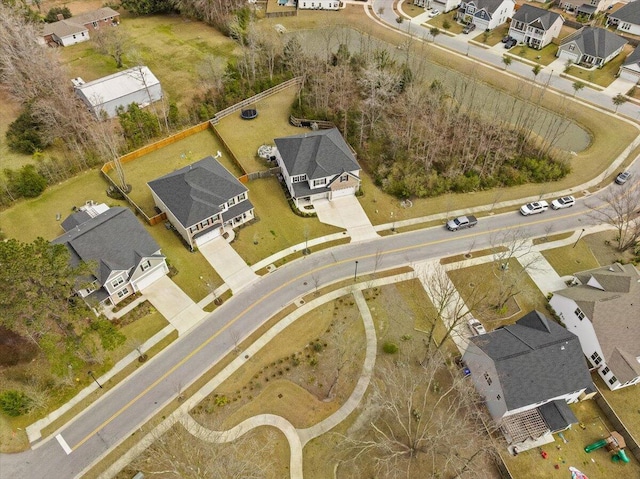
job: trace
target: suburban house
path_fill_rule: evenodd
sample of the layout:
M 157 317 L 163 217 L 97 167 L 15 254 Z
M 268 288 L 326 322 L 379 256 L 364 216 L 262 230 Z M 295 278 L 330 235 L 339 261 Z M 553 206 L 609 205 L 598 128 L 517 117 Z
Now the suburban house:
M 471 373 L 471 378 L 477 391 L 484 397 L 491 417 L 501 428 L 509 444 L 523 451 L 534 444 L 553 441 L 552 434 L 567 428 L 578 421 L 568 405 L 587 397 L 587 390 L 591 395 L 592 381 L 580 345 L 578 337 L 537 311 L 532 311 L 511 325 L 498 328 L 488 333 L 471 337 L 469 345 L 463 356 L 463 361 Z
M 60 16 L 59 21 L 44 25 L 40 39 L 40 43 L 52 45 L 67 46 L 89 40 L 91 31 L 99 29 L 102 27 L 119 25 L 120 13 L 108 7 L 104 7 L 99 9 L 74 16 L 66 20 Z
M 592 367 L 596 369 L 609 388 L 613 390 L 640 383 L 640 275 L 637 269 L 631 264 L 624 265 L 616 263 L 608 266 L 574 274 L 577 284 L 555 292 L 549 303 L 569 330 L 579 337 L 583 353 Z
M 461 4 L 461 0 L 414 0 L 413 3 L 414 5 L 426 8 L 430 7 L 434 7 L 445 13 L 446 13 L 456 8 Z
M 589 27 L 584 27 L 563 39 L 556 55 L 560 58 L 585 67 L 601 67 L 614 58 L 620 53 L 627 42 L 625 39 L 613 33 L 601 28 Z
M 513 16 L 515 4 L 514 0 L 463 0 L 456 14 L 456 19 L 464 24 L 474 23 L 480 31 L 491 30 L 505 23 Z
M 99 119 L 104 115 L 108 118 L 115 117 L 120 106 L 125 109 L 133 102 L 143 107 L 161 99 L 163 95 L 161 85 L 159 81 L 147 66 L 138 66 L 89 82 L 84 82 L 80 77 L 72 80 L 76 94 L 87 106 L 92 113 Z
M 340 5 L 340 0 L 298 0 L 297 5 L 298 9 L 305 9 L 328 10 L 338 10 Z
M 331 200 L 341 196 L 354 195 L 360 187 L 360 167 L 352 151 L 340 133 L 336 128 L 308 132 L 303 134 L 280 138 L 274 140 L 277 148 L 276 159 L 288 191 L 297 206 L 302 202 L 312 202 L 319 199 L 327 199 Z
M 541 49 L 551 43 L 552 39 L 558 37 L 564 22 L 563 17 L 557 13 L 544 9 L 525 4 L 520 7 L 513 15 L 508 34 L 519 43 L 523 43 L 533 48 Z
M 157 209 L 166 214 L 169 221 L 191 249 L 201 245 L 232 230 L 254 218 L 254 208 L 248 197 L 248 189 L 227 170 L 211 155 L 199 161 L 154 180 L 148 183 Z
M 577 16 L 581 16 L 590 18 L 597 13 L 607 10 L 612 5 L 614 0 L 559 0 L 558 7 L 566 12 L 573 13 Z
M 71 261 L 74 265 L 82 262 L 95 264 L 96 268 L 94 273 L 77 292 L 92 307 L 115 305 L 127 297 L 140 291 L 168 273 L 169 269 L 158 245 L 128 208 L 120 207 L 110 208 L 103 204 L 88 203 L 62 222 L 65 233 L 51 242 L 55 244 L 64 244 L 71 253 Z
M 609 15 L 607 22 L 607 26 L 616 26 L 618 31 L 635 35 L 640 35 L 640 4 L 634 1 L 629 3 L 628 3 Z
M 636 47 L 632 53 L 626 58 L 620 68 L 618 73 L 619 77 L 636 83 L 640 82 L 640 47 Z

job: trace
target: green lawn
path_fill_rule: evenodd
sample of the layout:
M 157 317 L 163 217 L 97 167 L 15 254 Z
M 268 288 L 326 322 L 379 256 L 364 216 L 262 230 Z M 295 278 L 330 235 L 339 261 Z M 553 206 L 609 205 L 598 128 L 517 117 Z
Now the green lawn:
M 568 69 L 567 74 L 587 82 L 593 83 L 600 86 L 605 87 L 609 86 L 615 79 L 620 67 L 627 56 L 633 51 L 633 47 L 626 45 L 623 49 L 622 53 L 602 67 L 592 70 L 587 70 L 576 66 L 572 66 Z
M 501 42 L 502 38 L 507 34 L 509 29 L 508 25 L 502 25 L 497 28 L 488 32 L 481 32 L 478 34 L 474 35 L 473 40 L 481 44 L 490 46 L 494 46 Z
M 458 34 L 462 32 L 464 26 L 458 23 L 455 19 L 456 9 L 447 13 L 443 13 L 427 20 L 426 26 L 434 26 L 453 34 Z M 450 27 L 446 30 L 443 25 L 445 21 L 448 21 Z
M 581 240 L 574 244 L 557 248 L 542 251 L 542 254 L 560 276 L 571 275 L 577 272 L 599 267 L 599 264 L 586 242 Z
M 170 100 L 182 105 L 189 100 L 198 89 L 197 67 L 207 55 L 213 58 L 222 72 L 228 59 L 233 56 L 237 44 L 217 30 L 198 21 L 194 21 L 175 15 L 134 17 L 124 14 L 121 18 L 120 30 L 129 37 L 128 53 L 125 57 L 125 67 L 135 66 L 138 59 L 149 67 L 160 81 Z M 115 62 L 109 57 L 96 52 L 91 41 L 59 49 L 63 64 L 67 66 L 71 77 L 81 76 L 87 82 L 118 71 Z

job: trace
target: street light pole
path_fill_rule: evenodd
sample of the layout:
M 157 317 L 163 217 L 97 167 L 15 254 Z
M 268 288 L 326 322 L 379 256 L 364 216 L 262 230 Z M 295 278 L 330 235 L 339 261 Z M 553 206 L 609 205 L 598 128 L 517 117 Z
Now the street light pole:
M 358 262 L 356 259 L 355 264 L 354 281 L 354 283 L 357 279 Z
M 98 381 L 94 375 L 92 371 L 88 371 L 88 375 L 94 380 L 99 387 L 100 388 L 102 389 L 103 387 Z
M 580 233 L 575 243 L 573 244 L 572 248 L 575 248 L 578 242 L 585 231 L 585 229 L 583 228 Z

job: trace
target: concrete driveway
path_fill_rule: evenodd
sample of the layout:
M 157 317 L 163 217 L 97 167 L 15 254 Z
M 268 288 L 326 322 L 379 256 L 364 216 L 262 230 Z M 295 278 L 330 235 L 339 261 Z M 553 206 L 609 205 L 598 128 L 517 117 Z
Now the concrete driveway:
M 224 238 L 220 237 L 214 239 L 199 247 L 199 250 L 215 270 L 222 278 L 232 291 L 236 293 L 251 283 L 259 278 Z
M 187 331 L 205 317 L 206 313 L 199 307 L 167 276 L 163 276 L 142 291 L 143 296 L 174 326 L 180 335 Z
M 351 242 L 355 242 L 373 239 L 379 237 L 356 197 L 354 196 L 346 196 L 330 200 L 319 200 L 313 202 L 313 206 L 318 215 L 318 219 L 323 223 L 345 228 L 351 238 Z

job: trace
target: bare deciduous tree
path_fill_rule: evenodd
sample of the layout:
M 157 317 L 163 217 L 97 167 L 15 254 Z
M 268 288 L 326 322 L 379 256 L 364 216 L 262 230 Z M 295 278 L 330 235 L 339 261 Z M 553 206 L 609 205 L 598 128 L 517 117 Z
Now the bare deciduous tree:
M 617 249 L 621 252 L 633 247 L 640 239 L 640 188 L 625 187 L 622 192 L 616 191 L 610 189 L 603 198 L 604 204 L 601 206 L 587 205 L 591 210 L 591 215 L 600 221 L 605 223 L 614 227 L 617 233 L 616 237 Z
M 361 477 L 398 478 L 418 477 L 420 471 L 431 471 L 431 477 L 485 478 L 485 461 L 493 452 L 493 447 L 480 418 L 479 399 L 472 386 L 441 351 L 433 350 L 427 359 L 420 363 L 412 352 L 398 359 L 379 366 L 372 382 L 368 409 L 372 416 L 368 426 L 349 433 L 344 439 L 344 456 L 342 466 L 346 469 L 357 469 Z
M 95 45 L 98 52 L 114 59 L 117 68 L 122 68 L 124 56 L 127 51 L 127 47 L 130 43 L 130 40 L 124 31 L 120 28 L 114 28 L 103 28 L 95 30 L 92 33 L 91 38 Z

